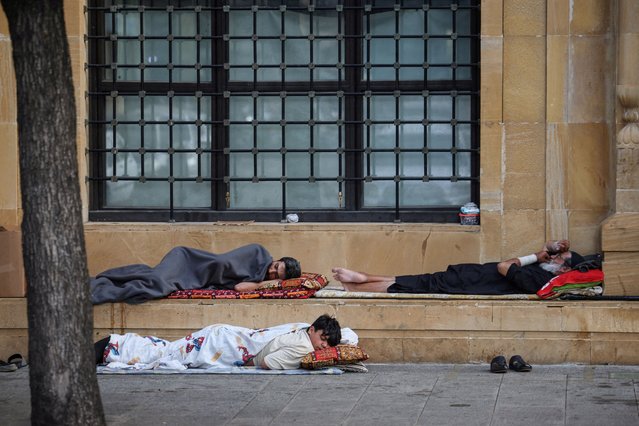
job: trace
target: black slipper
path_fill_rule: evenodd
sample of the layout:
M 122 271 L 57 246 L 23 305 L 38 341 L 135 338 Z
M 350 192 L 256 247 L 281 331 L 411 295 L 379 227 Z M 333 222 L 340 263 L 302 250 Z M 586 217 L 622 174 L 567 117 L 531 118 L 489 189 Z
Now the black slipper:
M 8 363 L 13 364 L 17 367 L 15 368 L 21 368 L 26 366 L 27 365 L 23 358 L 21 354 L 17 353 L 12 355 L 8 358 Z
M 501 356 L 496 356 L 491 362 L 490 367 L 490 371 L 493 373 L 506 373 L 508 368 L 507 366 L 505 357 L 500 355 Z
M 519 355 L 515 355 L 510 358 L 509 364 L 509 368 L 517 372 L 529 372 L 532 370 L 532 366 L 524 361 L 522 357 Z

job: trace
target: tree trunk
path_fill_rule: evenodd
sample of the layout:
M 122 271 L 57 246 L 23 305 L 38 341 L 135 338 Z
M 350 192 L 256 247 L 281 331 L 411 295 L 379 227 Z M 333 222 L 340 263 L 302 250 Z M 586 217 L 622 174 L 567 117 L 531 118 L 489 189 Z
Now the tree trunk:
M 0 0 L 9 22 L 17 87 L 19 155 L 23 218 L 22 224 L 24 262 L 28 287 L 29 350 L 32 424 L 45 425 L 82 425 L 105 424 L 95 369 L 92 340 L 93 311 L 90 301 L 79 188 L 76 146 L 76 118 L 71 65 L 64 21 L 63 0 Z

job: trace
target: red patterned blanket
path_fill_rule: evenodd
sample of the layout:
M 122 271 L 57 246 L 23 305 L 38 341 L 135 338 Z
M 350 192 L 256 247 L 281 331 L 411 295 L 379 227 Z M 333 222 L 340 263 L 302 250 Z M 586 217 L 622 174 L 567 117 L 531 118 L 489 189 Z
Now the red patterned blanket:
M 325 275 L 312 273 L 303 273 L 300 278 L 285 280 L 274 282 L 264 288 L 248 292 L 238 292 L 234 290 L 204 290 L 200 289 L 190 290 L 179 290 L 172 293 L 167 297 L 171 299 L 256 299 L 260 298 L 281 299 L 303 299 L 308 298 L 314 295 L 316 291 L 326 286 L 329 282 Z

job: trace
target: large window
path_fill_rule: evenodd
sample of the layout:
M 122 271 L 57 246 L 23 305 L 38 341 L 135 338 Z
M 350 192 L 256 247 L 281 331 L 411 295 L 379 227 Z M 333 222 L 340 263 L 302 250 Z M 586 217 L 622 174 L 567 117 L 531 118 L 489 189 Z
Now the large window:
M 405 0 L 240 0 L 236 1 L 174 0 L 89 1 L 89 169 L 91 220 L 173 220 L 184 221 L 241 220 L 280 221 L 289 213 L 299 213 L 303 221 L 362 221 L 455 222 L 459 205 L 478 200 L 479 155 L 478 128 L 479 0 Z

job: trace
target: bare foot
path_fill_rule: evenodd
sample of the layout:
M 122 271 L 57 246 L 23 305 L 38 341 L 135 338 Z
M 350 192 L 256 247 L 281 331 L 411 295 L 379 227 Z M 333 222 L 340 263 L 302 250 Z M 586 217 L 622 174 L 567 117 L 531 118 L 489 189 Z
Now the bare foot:
M 352 283 L 342 282 L 343 289 L 348 292 L 353 292 L 357 291 L 356 286 L 357 288 L 357 285 Z
M 332 269 L 333 274 L 333 278 L 343 283 L 363 283 L 367 281 L 367 278 L 365 274 L 347 269 L 345 268 L 337 267 Z

